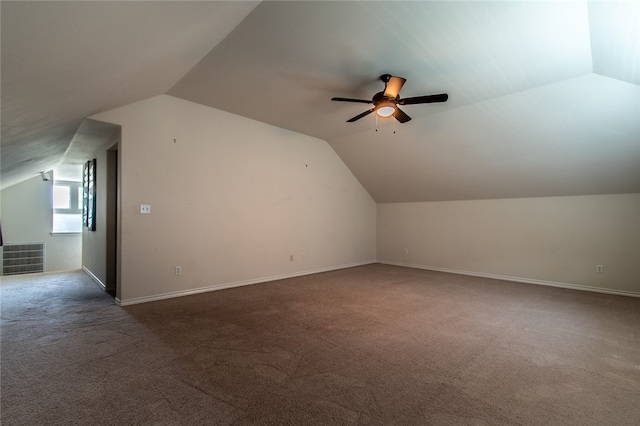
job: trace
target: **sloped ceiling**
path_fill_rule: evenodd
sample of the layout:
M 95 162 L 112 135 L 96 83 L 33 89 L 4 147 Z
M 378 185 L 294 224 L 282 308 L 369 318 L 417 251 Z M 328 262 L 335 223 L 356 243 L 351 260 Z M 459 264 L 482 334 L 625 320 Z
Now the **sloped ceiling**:
M 3 188 L 36 175 L 41 171 L 56 168 L 61 162 L 84 118 L 93 114 L 164 93 L 183 76 L 255 8 L 258 2 L 172 2 L 50 1 L 42 2 L 20 1 L 1 1 L 1 41 L 2 149 L 1 176 Z M 80 139 L 86 144 L 101 143 L 85 134 Z
M 355 2 L 265 2 L 258 4 L 241 2 L 26 3 L 2 2 L 2 179 L 16 180 L 26 172 L 35 173 L 60 160 L 84 116 L 163 92 L 328 141 L 378 203 L 640 192 L 640 2 Z M 333 95 L 368 99 L 383 87 L 378 77 L 385 72 L 407 78 L 401 97 L 448 92 L 448 103 L 403 107 L 414 120 L 402 125 L 370 115 L 353 124 L 344 121 L 368 108 L 364 105 L 330 102 Z

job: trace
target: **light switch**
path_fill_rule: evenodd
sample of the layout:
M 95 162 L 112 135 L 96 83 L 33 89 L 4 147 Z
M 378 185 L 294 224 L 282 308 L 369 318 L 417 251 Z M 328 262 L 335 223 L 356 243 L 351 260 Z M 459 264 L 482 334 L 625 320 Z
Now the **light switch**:
M 151 212 L 151 206 L 146 204 L 141 204 L 140 207 L 140 213 L 143 214 L 150 214 Z

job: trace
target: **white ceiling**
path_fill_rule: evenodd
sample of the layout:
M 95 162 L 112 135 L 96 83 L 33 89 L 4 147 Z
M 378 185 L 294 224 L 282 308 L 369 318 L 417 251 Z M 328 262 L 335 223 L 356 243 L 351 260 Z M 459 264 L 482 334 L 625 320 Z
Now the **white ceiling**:
M 2 2 L 2 187 L 56 166 L 70 146 L 92 143 L 89 137 L 72 139 L 84 116 L 163 93 L 214 107 L 328 141 L 378 203 L 640 192 L 640 2 L 533 1 L 411 2 L 263 2 L 259 4 L 244 2 Z M 407 78 L 401 97 L 448 92 L 448 103 L 402 107 L 414 120 L 402 125 L 370 115 L 353 124 L 344 122 L 369 106 L 329 101 L 334 96 L 369 98 L 384 87 L 378 78 L 384 72 Z

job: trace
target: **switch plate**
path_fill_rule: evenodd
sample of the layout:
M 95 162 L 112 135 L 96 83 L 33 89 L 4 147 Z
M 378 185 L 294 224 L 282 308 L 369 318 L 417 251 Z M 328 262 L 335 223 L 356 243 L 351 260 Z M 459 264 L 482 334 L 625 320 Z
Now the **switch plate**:
M 151 212 L 151 206 L 147 204 L 141 204 L 140 207 L 140 213 L 143 214 L 150 214 Z

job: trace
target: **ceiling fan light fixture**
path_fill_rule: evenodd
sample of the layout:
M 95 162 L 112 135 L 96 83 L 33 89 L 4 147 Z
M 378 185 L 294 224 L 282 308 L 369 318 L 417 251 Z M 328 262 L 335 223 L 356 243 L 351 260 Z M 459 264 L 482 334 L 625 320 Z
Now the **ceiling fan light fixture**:
M 383 103 L 385 104 L 380 104 L 376 109 L 376 113 L 381 117 L 388 117 L 392 116 L 395 112 L 396 110 L 394 105 L 390 103 Z
M 334 101 L 373 104 L 373 108 L 371 108 L 358 115 L 347 120 L 348 123 L 355 122 L 372 113 L 375 112 L 377 117 L 387 118 L 393 116 L 399 123 L 406 123 L 412 119 L 397 106 L 400 105 L 410 105 L 441 102 L 447 102 L 448 96 L 446 93 L 434 95 L 427 95 L 405 98 L 400 98 L 399 92 L 406 80 L 402 77 L 398 77 L 385 74 L 380 77 L 381 81 L 385 84 L 385 89 L 375 94 L 371 100 L 349 98 L 335 97 L 330 100 Z

